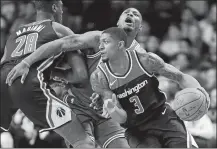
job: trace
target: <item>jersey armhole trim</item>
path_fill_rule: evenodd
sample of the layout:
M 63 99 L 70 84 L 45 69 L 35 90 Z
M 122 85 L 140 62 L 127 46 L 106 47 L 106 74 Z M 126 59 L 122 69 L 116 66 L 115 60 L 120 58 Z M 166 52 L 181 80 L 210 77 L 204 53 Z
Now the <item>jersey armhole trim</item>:
M 143 71 L 143 72 L 149 76 L 149 77 L 153 77 L 155 75 L 152 73 L 150 73 L 147 71 L 145 69 L 141 64 L 141 61 L 140 63 L 137 52 L 135 50 L 132 52 L 134 52 L 136 60 L 139 66 Z
M 94 58 L 99 56 L 100 55 L 100 51 L 99 51 L 96 53 L 91 55 L 87 55 L 87 58 Z
M 133 64 L 132 56 L 130 52 L 130 51 L 127 50 L 126 52 L 128 56 L 129 60 L 129 64 L 128 69 L 125 73 L 124 75 L 115 75 L 112 71 L 108 64 L 106 63 L 105 62 L 105 66 L 109 74 L 115 78 L 119 78 L 124 79 L 129 75 L 132 70 Z
M 105 71 L 102 67 L 101 65 L 96 66 L 98 67 L 100 71 L 104 74 L 105 77 L 108 82 L 109 85 L 109 81 L 110 79 L 108 77 L 107 73 Z M 111 87 L 109 86 L 108 84 L 109 88 Z

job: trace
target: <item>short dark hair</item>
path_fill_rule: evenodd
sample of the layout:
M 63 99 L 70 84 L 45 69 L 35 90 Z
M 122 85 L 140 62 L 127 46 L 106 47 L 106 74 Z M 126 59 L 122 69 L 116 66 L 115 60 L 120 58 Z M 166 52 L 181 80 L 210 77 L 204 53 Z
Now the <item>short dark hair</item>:
M 122 41 L 124 41 L 126 45 L 127 40 L 127 36 L 126 32 L 122 29 L 117 27 L 112 27 L 110 28 L 109 28 L 103 31 L 102 33 L 107 33 L 119 40 Z
M 34 0 L 34 2 L 36 10 L 40 10 L 46 12 L 52 12 L 52 6 L 53 4 L 57 4 L 58 1 L 62 1 L 60 0 Z

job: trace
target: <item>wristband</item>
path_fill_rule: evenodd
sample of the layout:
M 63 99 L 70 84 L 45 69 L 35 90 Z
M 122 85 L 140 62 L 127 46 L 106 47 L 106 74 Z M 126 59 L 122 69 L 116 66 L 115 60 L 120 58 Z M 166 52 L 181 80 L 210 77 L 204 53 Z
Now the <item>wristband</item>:
M 30 65 L 24 60 L 21 61 L 27 65 L 27 67 L 30 67 Z

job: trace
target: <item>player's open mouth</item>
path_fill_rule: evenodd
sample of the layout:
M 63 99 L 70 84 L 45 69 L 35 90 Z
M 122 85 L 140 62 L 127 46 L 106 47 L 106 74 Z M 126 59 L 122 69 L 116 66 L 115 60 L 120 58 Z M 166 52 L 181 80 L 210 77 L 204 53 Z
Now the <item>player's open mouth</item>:
M 125 21 L 127 25 L 128 25 L 132 26 L 133 24 L 133 20 L 129 17 L 127 17 Z

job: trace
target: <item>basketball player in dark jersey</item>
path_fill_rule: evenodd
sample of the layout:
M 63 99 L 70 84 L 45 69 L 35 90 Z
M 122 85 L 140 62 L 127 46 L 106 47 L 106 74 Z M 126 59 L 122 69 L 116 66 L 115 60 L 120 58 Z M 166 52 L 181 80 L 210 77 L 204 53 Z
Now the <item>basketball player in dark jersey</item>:
M 102 62 L 98 66 L 95 72 L 92 73 L 91 78 L 91 83 L 94 91 L 104 97 L 104 113 L 108 112 L 108 113 L 112 118 L 120 123 L 123 127 L 127 128 L 126 135 L 128 142 L 131 147 L 155 147 L 155 142 L 160 142 L 161 147 L 168 147 L 175 148 L 182 147 L 184 148 L 191 147 L 189 143 L 190 138 L 183 122 L 176 114 L 166 102 L 165 94 L 158 88 L 159 83 L 155 75 L 158 74 L 168 78 L 178 83 L 182 89 L 187 88 L 197 88 L 205 94 L 207 107 L 203 114 L 205 114 L 208 110 L 210 99 L 208 93 L 202 88 L 197 80 L 191 76 L 183 73 L 171 65 L 166 63 L 158 56 L 152 53 L 144 53 L 142 54 L 135 51 L 126 50 L 125 45 L 127 42 L 127 36 L 123 29 L 115 27 L 107 29 L 103 32 L 100 38 L 100 43 L 99 47 L 101 51 Z
M 49 43 L 45 44 L 37 49 L 38 50 L 33 53 L 25 58 L 25 62 L 27 62 L 30 66 L 34 63 L 43 58 L 46 58 L 59 53 L 59 52 L 66 51 L 71 51 L 80 49 L 83 50 L 89 48 L 93 48 L 95 53 L 99 52 L 98 46 L 99 42 L 99 38 L 102 32 L 100 31 L 92 31 L 79 35 L 74 35 L 62 38 Z M 127 47 L 131 47 L 132 50 L 136 50 L 145 52 L 135 40 L 135 38 L 137 34 L 141 29 L 142 28 L 141 24 L 142 18 L 140 13 L 137 9 L 133 8 L 129 8 L 124 11 L 120 17 L 118 22 L 117 25 L 121 28 L 126 28 L 126 32 L 128 32 L 129 33 L 127 39 L 128 39 L 127 46 Z M 16 77 L 20 76 L 25 75 L 29 72 L 27 70 L 29 69 L 27 65 L 21 63 L 14 67 L 14 68 L 10 73 L 7 80 L 8 84 L 11 84 Z M 89 86 L 88 85 L 88 91 L 87 88 L 82 90 L 82 89 L 72 89 L 73 93 L 74 94 L 80 98 L 81 102 L 84 100 L 86 103 L 87 108 L 88 107 L 90 102 L 89 97 L 92 92 L 90 85 Z M 88 115 L 83 118 L 79 118 L 82 119 L 87 119 L 87 118 L 96 116 L 96 114 L 92 114 L 91 110 L 88 110 L 84 111 L 80 111 L 84 113 Z M 106 125 L 100 125 L 103 126 L 101 130 L 106 129 L 108 129 L 108 127 L 103 127 Z M 128 25 L 131 29 L 132 27 L 133 32 L 129 32 Z M 110 141 L 116 137 L 111 137 Z M 83 115 L 78 113 L 74 112 L 78 115 Z M 106 144 L 105 140 L 104 147 L 108 142 Z M 90 65 L 89 61 L 87 65 Z M 92 116 L 88 116 L 89 113 Z M 80 94 L 81 96 L 78 95 Z
M 88 48 L 92 48 L 94 49 L 93 53 L 97 53 L 99 51 L 98 47 L 99 37 L 102 33 L 99 31 L 88 32 L 80 35 L 74 35 L 51 42 L 42 46 L 24 60 L 30 65 L 41 59 L 49 57 L 53 55 L 57 54 L 62 51 L 71 51 L 79 49 L 83 50 Z M 122 141 L 114 140 L 117 137 L 123 137 L 123 134 L 119 135 L 119 134 L 123 132 L 123 129 L 119 129 L 121 128 L 115 124 L 111 124 L 109 119 L 109 121 L 104 123 L 99 123 L 103 125 L 98 125 L 99 131 L 98 135 L 94 134 L 96 138 L 100 138 L 100 143 L 103 147 L 121 147 L 126 145 L 119 145 L 113 142 L 117 141 L 119 143 L 123 144 Z M 129 8 L 124 11 L 120 17 L 118 24 L 119 27 L 124 28 L 123 23 L 136 23 L 135 30 L 134 34 L 129 34 L 128 38 L 129 40 L 128 46 L 133 50 L 143 51 L 145 52 L 135 40 L 136 34 L 141 28 L 141 24 L 142 18 L 140 13 L 137 9 L 133 8 Z M 77 96 L 81 99 L 74 101 L 82 102 L 82 104 L 86 104 L 86 109 L 89 105 L 90 101 L 88 101 L 91 94 L 93 92 L 90 85 L 84 89 L 78 89 L 72 87 L 71 91 Z M 8 84 L 11 84 L 16 77 L 28 73 L 26 70 L 22 71 L 24 64 L 20 63 L 22 68 L 18 65 L 14 68 L 8 76 Z M 94 113 L 90 111 L 92 110 L 78 110 L 74 112 L 80 116 L 80 120 L 82 121 L 86 119 L 91 123 L 90 118 L 95 120 L 100 118 Z M 99 55 L 91 55 L 87 56 L 88 60 L 88 66 L 91 71 L 95 69 L 96 62 L 99 60 Z M 115 132 L 113 133 L 118 135 L 113 135 L 105 137 L 99 137 L 105 135 L 106 136 L 104 130 L 108 130 L 105 132 Z M 91 68 L 91 61 L 95 63 Z M 109 138 L 108 141 L 107 142 L 105 138 Z M 94 122 L 95 126 L 98 123 Z M 110 127 L 107 126 L 114 126 L 114 128 Z M 77 109 L 74 106 L 73 109 Z M 83 118 L 82 115 L 86 115 Z M 102 134 L 100 135 L 100 131 Z M 115 146 L 111 145 L 115 144 Z M 68 98 L 63 98 L 66 99 Z
M 3 58 L 1 60 L 1 128 L 8 129 L 13 115 L 16 112 L 17 108 L 21 109 L 25 114 L 34 124 L 42 129 L 41 131 L 46 130 L 52 130 L 52 129 L 69 142 L 75 147 L 84 147 L 89 148 L 95 146 L 88 134 L 84 130 L 82 126 L 66 103 L 56 97 L 54 91 L 46 84 L 45 80 L 48 80 L 50 74 L 49 70 L 43 71 L 44 67 L 48 67 L 41 61 L 34 64 L 29 71 L 29 75 L 26 79 L 25 83 L 21 84 L 19 80 L 15 80 L 12 86 L 6 85 L 6 78 L 11 69 L 20 62 L 24 63 L 26 62 L 22 60 L 37 49 L 37 48 L 46 43 L 62 37 L 75 34 L 70 29 L 56 22 L 61 22 L 62 18 L 62 0 L 52 0 L 48 1 L 44 0 L 35 2 L 37 11 L 37 15 L 36 22 L 22 26 L 17 30 L 12 33 L 7 41 Z M 87 73 L 85 64 L 83 60 L 77 57 L 76 60 L 79 64 L 78 68 L 80 69 L 80 73 L 84 74 Z M 71 61 L 70 65 L 74 65 Z M 82 67 L 85 69 L 81 71 Z M 81 78 L 75 78 L 78 80 Z M 51 64 L 51 60 L 49 64 Z

